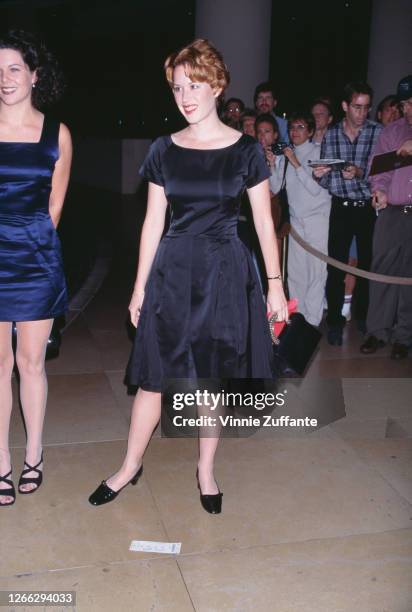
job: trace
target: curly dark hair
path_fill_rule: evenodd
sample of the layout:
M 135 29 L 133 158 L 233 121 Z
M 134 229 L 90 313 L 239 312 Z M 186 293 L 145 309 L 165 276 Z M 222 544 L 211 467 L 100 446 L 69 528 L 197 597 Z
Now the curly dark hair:
M 267 123 L 271 124 L 272 127 L 274 132 L 279 134 L 279 126 L 277 121 L 275 117 L 270 113 L 264 113 L 257 116 L 255 124 L 255 128 L 257 131 L 258 126 L 262 123 Z
M 0 49 L 12 49 L 20 52 L 24 62 L 29 68 L 31 72 L 36 71 L 37 80 L 36 85 L 32 91 L 32 102 L 35 107 L 40 109 L 53 103 L 60 97 L 64 90 L 65 86 L 64 78 L 56 59 L 53 55 L 46 47 L 34 34 L 20 30 L 10 30 L 0 37 Z

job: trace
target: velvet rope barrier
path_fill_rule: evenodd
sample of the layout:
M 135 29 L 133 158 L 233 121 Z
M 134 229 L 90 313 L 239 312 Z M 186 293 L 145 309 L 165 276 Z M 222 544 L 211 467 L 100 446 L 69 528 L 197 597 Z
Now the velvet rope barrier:
M 384 275 L 367 271 L 351 266 L 328 256 L 314 248 L 308 243 L 291 227 L 290 234 L 297 243 L 308 252 L 330 265 L 350 274 L 371 280 L 388 284 L 408 285 L 412 285 L 412 278 Z

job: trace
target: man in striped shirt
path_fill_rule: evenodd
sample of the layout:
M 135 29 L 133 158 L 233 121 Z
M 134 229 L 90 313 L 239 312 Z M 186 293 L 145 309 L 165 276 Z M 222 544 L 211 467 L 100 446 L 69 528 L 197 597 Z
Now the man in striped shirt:
M 343 119 L 328 130 L 322 142 L 320 159 L 340 159 L 346 162 L 344 168 L 325 166 L 315 167 L 314 174 L 321 186 L 329 190 L 332 196 L 332 203 L 329 227 L 328 252 L 330 256 L 344 263 L 348 261 L 350 246 L 354 236 L 356 239 L 359 268 L 369 270 L 372 256 L 372 242 L 375 217 L 375 212 L 371 205 L 371 193 L 367 176 L 367 169 L 372 150 L 381 130 L 380 125 L 368 119 L 373 93 L 371 88 L 366 82 L 352 82 L 345 85 L 342 106 L 345 115 Z M 328 310 L 327 320 L 329 344 L 341 345 L 343 329 L 346 320 L 341 313 L 344 300 L 344 279 L 345 273 L 332 266 L 328 266 L 328 277 L 326 287 Z M 358 277 L 353 300 L 354 317 L 360 330 L 364 332 L 368 306 L 368 281 Z

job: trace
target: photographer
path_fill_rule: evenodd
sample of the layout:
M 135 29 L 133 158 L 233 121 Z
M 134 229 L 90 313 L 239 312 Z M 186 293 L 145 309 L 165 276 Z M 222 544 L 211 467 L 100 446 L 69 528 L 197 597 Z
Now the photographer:
M 276 156 L 274 152 L 278 147 L 280 151 L 287 143 L 279 143 L 279 130 L 277 121 L 272 114 L 261 114 L 256 118 L 255 127 L 257 138 L 264 150 L 267 163 L 273 175 L 275 170 Z M 278 239 L 279 252 L 281 252 L 281 239 L 288 234 L 290 228 L 289 221 L 289 214 L 286 200 L 282 199 L 280 193 L 282 185 L 282 180 L 279 185 L 274 189 L 271 182 L 271 208 L 272 216 Z
M 329 219 L 331 198 L 327 190 L 321 187 L 312 177 L 312 170 L 307 162 L 319 159 L 320 147 L 310 141 L 315 129 L 314 117 L 310 114 L 302 111 L 302 113 L 293 113 L 289 121 L 289 136 L 293 146 L 284 148 L 280 155 L 268 154 L 273 165 L 272 174 L 269 179 L 271 191 L 276 192 L 280 190 L 285 175 L 286 181 L 286 188 L 289 205 L 291 225 L 304 240 L 322 252 L 327 252 Z M 327 273 L 325 263 L 305 251 L 291 236 L 289 244 L 288 267 L 288 283 L 290 296 L 298 299 L 299 310 L 312 325 L 318 326 L 322 320 L 324 295 Z

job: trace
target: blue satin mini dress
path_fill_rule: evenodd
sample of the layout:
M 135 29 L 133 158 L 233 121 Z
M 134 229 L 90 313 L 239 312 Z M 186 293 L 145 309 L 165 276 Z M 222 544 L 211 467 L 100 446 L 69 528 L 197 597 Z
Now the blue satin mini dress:
M 139 173 L 149 181 L 164 187 L 171 214 L 170 228 L 160 242 L 148 279 L 132 352 L 127 369 L 126 381 L 147 390 L 162 391 L 166 379 L 189 378 L 273 378 L 273 353 L 266 312 L 256 271 L 249 250 L 238 237 L 237 226 L 242 192 L 269 178 L 269 171 L 260 145 L 251 136 L 244 135 L 234 144 L 220 149 L 204 150 L 184 148 L 174 143 L 170 136 L 159 137 L 153 144 Z
M 59 123 L 45 116 L 40 141 L 35 143 L 0 142 L 0 321 L 30 321 L 54 318 L 64 313 L 67 307 L 67 294 L 62 262 L 60 242 L 49 214 L 49 200 L 53 170 L 59 155 L 58 141 Z

